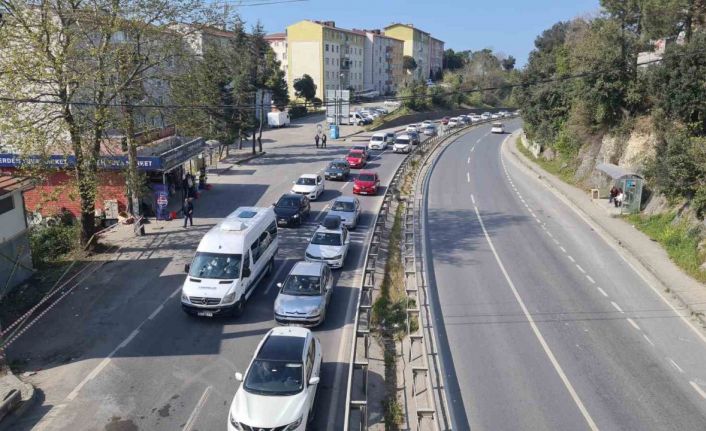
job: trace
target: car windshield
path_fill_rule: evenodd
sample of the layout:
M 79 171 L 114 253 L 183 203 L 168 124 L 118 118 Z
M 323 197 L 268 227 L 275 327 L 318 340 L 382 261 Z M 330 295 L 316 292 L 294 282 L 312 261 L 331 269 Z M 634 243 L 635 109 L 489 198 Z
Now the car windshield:
M 335 201 L 332 207 L 332 211 L 351 212 L 355 211 L 355 206 L 354 202 L 340 201 Z
M 371 140 L 374 141 L 381 141 L 385 138 L 382 136 L 373 136 Z
M 283 208 L 298 208 L 299 206 L 299 200 L 298 198 L 288 197 L 283 197 L 277 202 L 276 207 Z
M 353 151 L 348 154 L 348 157 L 357 158 L 361 158 L 362 156 L 362 152 L 358 151 Z
M 360 181 L 371 182 L 375 181 L 375 176 L 370 174 L 362 174 L 358 176 L 358 178 Z
M 397 138 L 395 143 L 398 144 L 409 144 L 409 139 L 407 138 Z
M 213 253 L 197 252 L 190 267 L 189 275 L 193 277 L 217 279 L 239 279 L 242 256 L 239 254 L 229 254 Z
M 343 169 L 345 168 L 345 164 L 343 163 L 332 163 L 329 165 L 329 169 L 332 170 L 336 170 Z
M 342 244 L 341 239 L 341 235 L 337 233 L 323 232 L 318 232 L 314 234 L 310 244 L 319 245 L 339 246 Z
M 303 275 L 290 275 L 286 280 L 282 288 L 282 293 L 291 295 L 312 296 L 320 295 L 321 291 L 321 284 L 319 276 Z
M 300 185 L 304 185 L 311 186 L 316 185 L 316 182 L 314 178 L 302 177 L 300 177 L 297 181 L 296 185 L 297 184 Z
M 303 363 L 257 359 L 252 363 L 244 382 L 244 388 L 249 392 L 266 395 L 290 395 L 298 393 L 303 389 Z
M 494 122 L 493 127 L 502 127 L 502 123 L 495 123 Z

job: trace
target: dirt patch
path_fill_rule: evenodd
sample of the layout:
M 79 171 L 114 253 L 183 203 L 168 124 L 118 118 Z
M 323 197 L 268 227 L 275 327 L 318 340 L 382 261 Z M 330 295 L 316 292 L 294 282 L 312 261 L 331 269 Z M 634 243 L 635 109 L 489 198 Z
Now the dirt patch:
M 105 427 L 105 431 L 138 431 L 139 429 L 137 425 L 131 420 L 123 420 L 119 417 L 113 416 L 110 421 Z

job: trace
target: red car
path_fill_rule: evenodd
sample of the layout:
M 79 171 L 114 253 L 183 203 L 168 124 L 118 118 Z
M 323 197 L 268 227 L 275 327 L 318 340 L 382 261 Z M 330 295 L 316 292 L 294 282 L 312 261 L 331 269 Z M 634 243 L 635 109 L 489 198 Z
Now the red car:
M 351 168 L 359 169 L 364 167 L 367 162 L 367 157 L 366 153 L 360 150 L 353 150 L 349 152 L 346 158 Z
M 354 181 L 353 188 L 353 194 L 376 195 L 379 187 L 380 181 L 377 173 L 370 171 L 361 171 L 357 177 Z
M 441 121 L 441 124 L 446 125 L 448 125 L 450 119 L 448 118 L 450 117 L 443 117 Z

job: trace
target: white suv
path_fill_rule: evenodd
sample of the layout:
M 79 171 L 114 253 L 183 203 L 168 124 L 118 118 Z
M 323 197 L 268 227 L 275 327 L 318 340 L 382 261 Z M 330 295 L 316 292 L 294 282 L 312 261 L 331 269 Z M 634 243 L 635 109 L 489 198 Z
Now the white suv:
M 385 133 L 375 133 L 370 139 L 368 145 L 368 149 L 373 150 L 383 150 L 387 148 L 387 141 Z
M 242 382 L 231 403 L 228 420 L 228 431 L 258 430 L 262 429 L 271 430 L 304 431 L 314 415 L 314 403 L 319 382 L 322 360 L 322 349 L 319 341 L 309 329 L 289 326 L 272 328 L 265 336 L 256 349 L 254 356 L 244 375 L 239 372 L 235 373 L 236 380 Z

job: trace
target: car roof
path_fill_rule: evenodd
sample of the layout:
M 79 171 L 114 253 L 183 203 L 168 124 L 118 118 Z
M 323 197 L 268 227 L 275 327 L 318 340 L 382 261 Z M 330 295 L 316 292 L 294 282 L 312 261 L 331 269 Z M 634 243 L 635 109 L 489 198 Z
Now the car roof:
M 493 122 L 493 127 L 497 126 L 501 126 L 504 125 L 500 122 L 495 122 L 494 124 Z
M 316 179 L 318 175 L 316 174 L 303 174 L 298 178 L 309 178 Z
M 293 199 L 302 200 L 305 196 L 298 194 L 290 193 L 286 193 L 281 196 L 280 199 L 285 198 L 289 198 Z
M 380 132 L 379 133 L 375 133 L 371 136 L 374 137 L 383 137 L 387 134 L 386 133 Z
M 327 264 L 323 262 L 311 262 L 301 261 L 296 263 L 290 272 L 290 275 L 304 275 L 319 276 L 323 265 Z
M 332 233 L 341 234 L 343 231 L 343 224 L 341 223 L 338 228 L 334 229 L 330 229 L 323 225 L 319 225 L 319 226 L 314 233 L 320 233 L 318 232 L 327 233 Z
M 407 133 L 402 133 L 404 134 L 397 135 L 397 138 L 410 139 L 410 135 Z
M 349 154 L 352 153 L 362 153 L 364 152 L 360 149 L 354 148 L 350 150 Z
M 347 164 L 348 163 L 347 160 L 343 159 L 334 159 L 336 160 L 332 160 L 329 164 L 330 165 L 339 163 L 343 163 Z
M 304 347 L 308 333 L 300 330 L 306 330 L 306 328 L 294 327 L 277 327 L 271 330 L 256 356 L 257 359 L 296 362 L 301 362 L 303 358 Z
M 361 170 L 358 175 L 376 175 L 376 173 L 375 171 L 365 170 Z
M 340 196 L 334 200 L 334 203 L 339 201 L 342 202 L 355 202 L 356 198 L 352 196 Z

